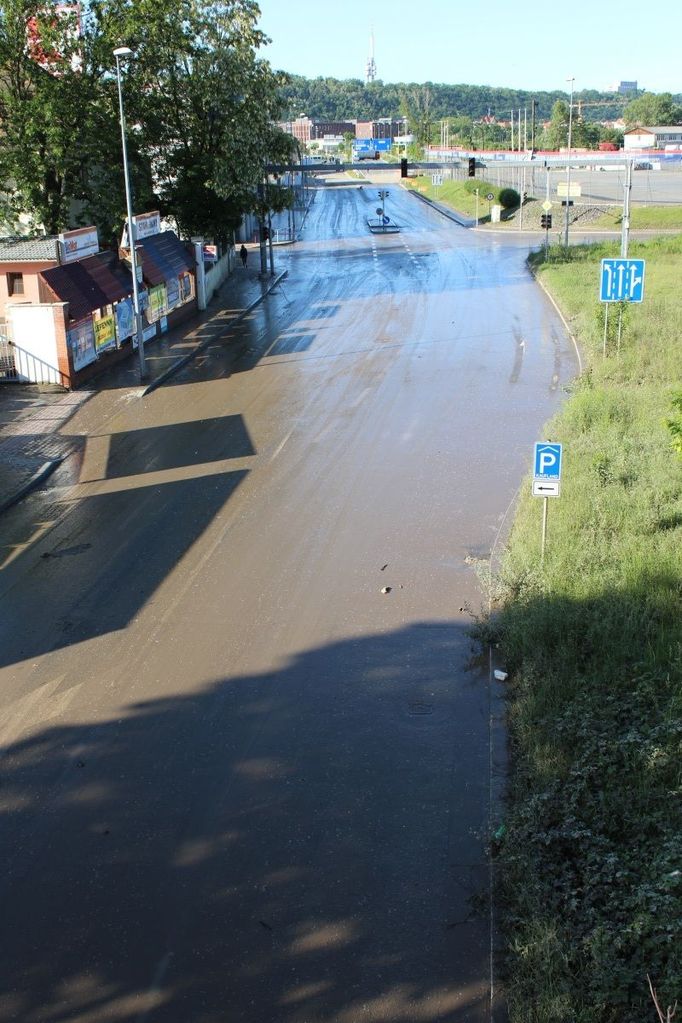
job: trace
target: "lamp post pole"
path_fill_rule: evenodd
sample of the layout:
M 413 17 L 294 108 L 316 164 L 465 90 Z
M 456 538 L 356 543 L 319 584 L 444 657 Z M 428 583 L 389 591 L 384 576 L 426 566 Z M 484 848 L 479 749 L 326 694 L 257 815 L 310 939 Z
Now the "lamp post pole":
M 568 248 L 569 238 L 570 195 L 571 150 L 572 144 L 572 122 L 573 92 L 575 77 L 566 79 L 570 84 L 569 113 L 568 138 L 567 178 L 567 189 L 565 213 L 564 245 Z
M 136 244 L 134 233 L 131 192 L 127 150 L 126 130 L 123 99 L 120 60 L 134 56 L 133 51 L 127 47 L 119 47 L 113 51 L 116 61 L 122 146 L 128 228 L 128 242 L 130 251 L 131 267 L 133 283 L 133 301 L 138 352 L 140 380 L 145 380 L 148 376 L 145 359 L 143 334 L 139 295 Z

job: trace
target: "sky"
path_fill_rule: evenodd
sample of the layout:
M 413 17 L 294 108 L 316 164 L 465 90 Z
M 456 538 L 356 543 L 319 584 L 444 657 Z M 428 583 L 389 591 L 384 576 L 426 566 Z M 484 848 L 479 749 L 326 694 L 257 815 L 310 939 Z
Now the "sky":
M 606 89 L 623 80 L 637 80 L 639 87 L 655 92 L 682 93 L 682 60 L 679 53 L 682 36 L 682 3 L 678 0 L 619 0 L 563 0 L 561 4 L 527 0 L 517 4 L 504 0 L 486 0 L 481 4 L 451 0 L 421 0 L 417 3 L 393 0 L 258 0 L 261 11 L 260 27 L 273 41 L 260 52 L 275 68 L 308 77 L 364 78 L 372 29 L 378 78 L 386 82 L 425 82 L 497 86 L 533 90 L 567 89 L 566 78 L 575 77 L 574 89 Z

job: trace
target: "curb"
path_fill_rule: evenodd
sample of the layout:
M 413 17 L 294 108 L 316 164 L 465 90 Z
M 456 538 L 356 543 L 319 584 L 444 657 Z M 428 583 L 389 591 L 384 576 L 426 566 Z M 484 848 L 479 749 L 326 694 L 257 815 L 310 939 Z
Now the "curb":
M 456 223 L 460 226 L 467 228 L 473 228 L 475 225 L 474 219 L 461 217 L 457 214 L 446 211 L 434 202 L 423 195 L 414 189 L 404 187 L 407 193 L 416 197 L 446 218 Z
M 530 273 L 534 280 L 540 287 L 553 306 L 561 320 L 567 333 L 571 340 L 575 349 L 578 362 L 579 376 L 583 375 L 584 369 L 580 349 L 576 339 L 561 309 L 544 283 L 529 264 L 527 264 Z
M 65 456 L 46 461 L 33 475 L 28 481 L 6 499 L 0 501 L 0 515 L 2 513 L 20 501 L 33 489 L 43 482 L 61 465 L 64 460 Z
M 221 335 L 215 335 L 204 340 L 191 352 L 177 360 L 140 392 L 140 397 L 145 397 L 159 387 L 188 364 L 210 345 L 219 339 Z M 261 303 L 280 281 L 288 275 L 288 270 L 284 270 L 275 278 L 261 295 L 230 321 L 229 326 L 241 321 L 255 308 Z

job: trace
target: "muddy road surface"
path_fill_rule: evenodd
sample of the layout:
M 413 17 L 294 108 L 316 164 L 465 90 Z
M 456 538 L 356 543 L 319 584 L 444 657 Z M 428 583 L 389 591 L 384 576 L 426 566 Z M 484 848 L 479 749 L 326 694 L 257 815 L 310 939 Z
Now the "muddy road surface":
M 552 307 L 526 271 L 524 244 L 465 231 L 393 186 L 385 206 L 402 233 L 374 238 L 365 226 L 378 205 L 375 187 L 348 183 L 318 189 L 299 244 L 276 252 L 288 279 L 224 340 L 149 397 L 108 391 L 85 404 L 63 429 L 80 440 L 52 487 L 3 515 L 0 635 L 2 879 L 0 1020 L 27 1023 L 446 1023 L 489 1020 L 491 954 L 488 844 L 497 755 L 490 745 L 496 714 L 487 661 L 477 658 L 467 629 L 486 599 L 477 573 L 506 527 L 509 509 L 542 429 L 576 370 L 575 353 Z

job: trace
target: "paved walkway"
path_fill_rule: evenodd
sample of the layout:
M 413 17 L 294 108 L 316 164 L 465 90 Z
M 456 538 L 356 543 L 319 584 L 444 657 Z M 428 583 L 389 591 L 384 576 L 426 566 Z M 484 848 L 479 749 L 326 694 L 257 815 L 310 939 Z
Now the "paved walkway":
M 257 271 L 258 251 L 256 247 L 250 251 L 250 266 L 245 270 L 239 265 L 215 294 L 207 309 L 192 320 L 172 330 L 145 349 L 149 379 L 141 385 L 137 353 L 132 350 L 129 358 L 105 370 L 81 389 L 68 393 L 42 389 L 32 385 L 0 384 L 0 512 L 14 504 L 41 482 L 71 453 L 75 440 L 62 435 L 62 428 L 84 403 L 103 389 L 152 389 L 160 384 L 256 305 L 260 303 L 283 275 L 276 267 L 276 276 L 261 279 Z

